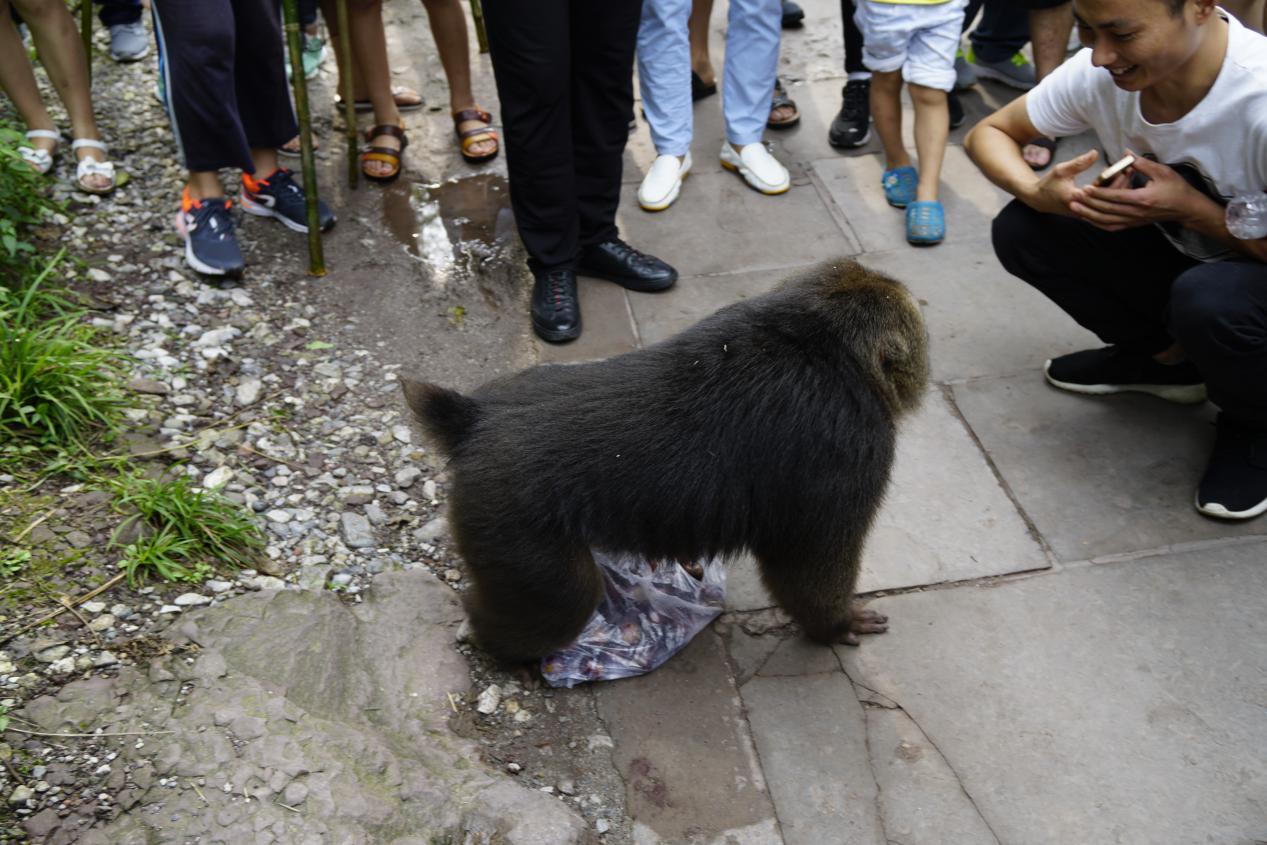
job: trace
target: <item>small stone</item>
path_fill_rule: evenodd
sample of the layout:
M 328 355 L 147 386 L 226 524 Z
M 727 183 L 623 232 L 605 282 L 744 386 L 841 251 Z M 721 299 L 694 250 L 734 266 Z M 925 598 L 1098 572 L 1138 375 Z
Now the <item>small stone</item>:
M 469 619 L 463 619 L 455 635 L 456 642 L 461 643 L 469 643 L 473 642 L 473 629 L 470 623 Z
M 412 486 L 422 474 L 421 470 L 416 467 L 406 467 L 396 472 L 394 478 L 396 485 L 402 489 L 406 489 Z
M 331 583 L 338 586 L 345 586 L 351 583 L 353 576 L 347 573 L 337 573 L 331 577 Z
M 600 818 L 595 821 L 596 831 L 600 834 L 606 834 L 610 829 L 610 824 L 605 818 Z
M 34 791 L 31 788 L 24 785 L 20 785 L 13 790 L 8 799 L 8 803 L 12 806 L 26 806 L 34 795 Z
M 49 669 L 52 674 L 68 674 L 76 671 L 76 659 L 72 656 L 67 656 L 51 663 Z
M 66 540 L 71 546 L 77 549 L 82 549 L 93 545 L 92 537 L 82 531 L 74 530 L 67 533 Z
M 380 526 L 386 523 L 387 519 L 386 513 L 375 503 L 371 502 L 365 506 L 364 511 L 367 518 L 372 525 L 376 526 Z
M 88 624 L 89 629 L 95 632 L 102 632 L 112 627 L 116 621 L 115 617 L 109 614 L 102 614 L 91 620 Z
M 0 675 L 9 675 L 16 671 L 16 667 L 8 657 L 0 656 Z
M 520 705 L 518 701 L 514 699 L 508 699 L 504 705 L 504 710 L 509 714 L 517 714 L 520 710 Z
M 256 378 L 245 378 L 241 380 L 236 389 L 236 400 L 239 405 L 244 406 L 250 405 L 258 400 L 262 387 L 262 383 L 260 379 Z
M 86 612 L 94 614 L 102 612 L 106 607 L 105 603 L 101 601 L 88 601 L 79 606 Z
M 485 715 L 489 715 L 495 712 L 499 706 L 501 694 L 501 690 L 498 685 L 494 684 L 484 690 L 480 695 L 477 701 L 477 711 Z
M 182 612 L 183 608 L 179 606 L 171 604 L 163 604 L 158 611 L 159 615 L 178 613 Z
M 414 532 L 413 536 L 417 539 L 424 542 L 429 542 L 435 540 L 448 533 L 448 523 L 446 518 L 442 516 L 432 519 Z
M 212 579 L 204 582 L 204 585 L 214 593 L 223 593 L 232 589 L 232 583 L 225 581 Z
M 204 332 L 192 345 L 196 348 L 202 349 L 217 348 L 222 346 L 241 334 L 241 330 L 230 326 Z
M 462 576 L 461 571 L 457 569 L 451 568 L 445 570 L 444 575 L 445 580 L 451 583 L 456 583 L 461 580 Z
M 256 590 L 279 590 L 285 588 L 286 583 L 279 578 L 273 576 L 261 575 L 249 579 L 243 582 L 248 588 Z
M 569 795 L 574 795 L 576 791 L 574 782 L 570 779 L 563 779 L 558 782 L 557 787 L 562 794 Z
M 373 500 L 375 493 L 373 486 L 359 485 L 343 488 L 340 492 L 340 498 L 345 505 L 361 505 L 366 504 Z
M 163 382 L 152 379 L 142 378 L 134 378 L 127 383 L 127 388 L 132 391 L 138 393 L 152 395 L 167 395 L 170 391 L 170 387 Z
M 293 781 L 283 789 L 281 801 L 285 804 L 292 807 L 303 803 L 309 793 L 309 788 L 303 783 L 299 781 Z
M 42 662 L 51 664 L 65 657 L 70 651 L 70 647 L 66 645 L 56 645 L 44 649 L 34 653 L 35 660 Z
M 99 668 L 116 664 L 119 662 L 117 657 L 112 653 L 108 651 L 103 651 L 93 659 L 93 666 Z
M 280 524 L 284 524 L 290 522 L 292 518 L 292 514 L 287 511 L 279 509 L 275 509 L 267 512 L 266 517 L 272 522 Z
M 97 282 L 106 282 L 110 281 L 111 277 L 108 273 L 98 268 L 88 268 L 87 273 L 90 280 Z
M 340 517 L 340 529 L 345 544 L 350 548 L 362 548 L 374 546 L 374 536 L 368 519 L 363 515 L 345 511 Z
M 532 720 L 532 714 L 526 710 L 520 710 L 514 714 L 513 719 L 515 722 L 522 723 Z
M 432 502 L 436 501 L 437 486 L 434 480 L 428 479 L 423 486 L 423 497 Z
M 516 774 L 522 771 L 522 767 L 520 764 L 513 762 L 509 762 L 506 767 L 509 773 Z
M 407 445 L 411 443 L 412 433 L 408 425 L 399 424 L 392 427 L 391 432 L 394 439 L 399 442 Z
M 184 607 L 206 605 L 212 603 L 212 597 L 201 594 L 189 592 L 181 595 L 174 599 L 174 603 L 179 606 Z
M 203 479 L 201 483 L 204 488 L 210 490 L 216 490 L 226 485 L 234 477 L 234 472 L 229 466 L 221 466 L 206 475 Z

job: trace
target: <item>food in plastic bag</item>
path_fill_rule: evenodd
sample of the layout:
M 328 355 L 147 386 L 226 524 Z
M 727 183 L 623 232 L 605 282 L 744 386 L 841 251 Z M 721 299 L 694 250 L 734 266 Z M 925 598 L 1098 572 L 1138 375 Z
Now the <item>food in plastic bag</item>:
M 604 576 L 604 598 L 574 644 L 543 659 L 541 667 L 545 681 L 552 687 L 571 687 L 580 683 L 643 675 L 667 661 L 723 610 L 725 575 L 720 558 L 690 567 L 701 571 L 695 576 L 676 561 L 653 562 L 632 555 L 617 555 L 594 551 L 593 556 Z

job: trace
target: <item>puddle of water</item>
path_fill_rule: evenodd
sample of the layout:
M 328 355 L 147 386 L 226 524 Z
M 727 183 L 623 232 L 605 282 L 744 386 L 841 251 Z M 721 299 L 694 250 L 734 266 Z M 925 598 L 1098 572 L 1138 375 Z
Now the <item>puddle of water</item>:
M 432 282 L 439 290 L 471 280 L 493 307 L 506 299 L 506 292 L 495 290 L 486 283 L 493 268 L 508 258 L 515 233 L 506 180 L 499 174 L 484 174 L 435 184 L 395 182 L 383 192 L 383 216 L 386 227 L 408 252 L 428 267 Z

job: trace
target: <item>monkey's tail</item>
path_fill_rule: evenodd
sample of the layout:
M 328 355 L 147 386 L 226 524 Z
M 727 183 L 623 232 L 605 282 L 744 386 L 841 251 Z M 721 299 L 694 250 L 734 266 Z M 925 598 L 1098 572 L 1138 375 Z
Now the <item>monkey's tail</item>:
M 428 434 L 445 454 L 452 455 L 466 439 L 479 417 L 479 405 L 475 400 L 456 391 L 433 384 L 402 379 L 403 390 L 408 405 Z

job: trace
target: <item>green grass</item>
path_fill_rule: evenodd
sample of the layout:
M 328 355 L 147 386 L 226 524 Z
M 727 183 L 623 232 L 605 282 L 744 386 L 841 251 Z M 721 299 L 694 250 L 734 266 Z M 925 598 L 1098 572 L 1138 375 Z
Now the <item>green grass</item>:
M 17 150 L 19 146 L 27 143 L 22 133 L 11 126 L 0 124 L 0 287 L 20 288 L 22 280 L 30 277 L 29 263 L 35 252 L 35 247 L 27 238 L 30 229 L 43 221 L 49 212 L 57 210 L 57 206 L 48 199 L 48 180 L 36 173 L 21 157 Z
M 215 493 L 194 487 L 188 477 L 148 479 L 135 474 L 124 474 L 110 482 L 116 495 L 112 505 L 118 511 L 131 514 L 119 530 L 136 521 L 142 521 L 152 533 L 124 547 L 121 564 L 133 585 L 152 576 L 167 580 L 199 583 L 219 569 L 231 570 L 251 566 L 264 546 L 263 535 L 251 514 L 235 503 Z M 118 546 L 117 531 L 111 546 Z

